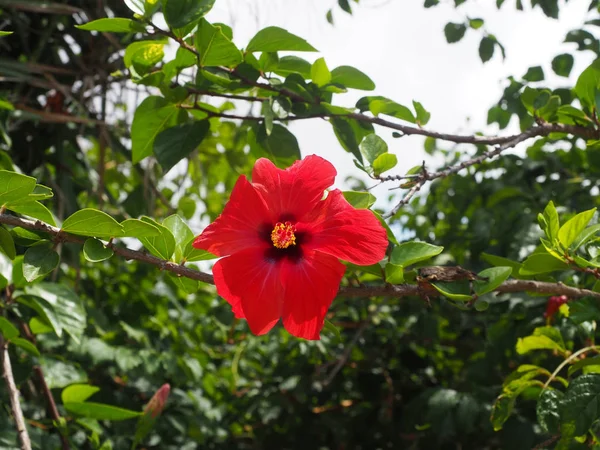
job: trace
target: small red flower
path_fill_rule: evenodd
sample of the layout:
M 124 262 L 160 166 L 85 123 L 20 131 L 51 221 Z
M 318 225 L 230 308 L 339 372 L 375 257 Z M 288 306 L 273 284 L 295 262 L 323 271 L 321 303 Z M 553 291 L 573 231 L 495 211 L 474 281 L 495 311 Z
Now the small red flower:
M 559 310 L 560 306 L 564 304 L 568 301 L 568 298 L 565 294 L 560 296 L 553 296 L 549 297 L 544 315 L 545 318 L 548 319 L 552 318 L 557 311 Z
M 260 158 L 254 166 L 251 184 L 245 176 L 240 176 L 221 215 L 196 238 L 193 245 L 222 257 L 214 266 L 213 271 L 217 292 L 229 302 L 236 317 L 246 319 L 252 332 L 257 335 L 265 334 L 282 318 L 284 327 L 293 335 L 318 341 L 326 313 L 337 291 L 346 268 L 338 258 L 360 265 L 370 265 L 378 262 L 384 257 L 388 242 L 385 230 L 371 211 L 365 209 L 357 210 L 348 203 L 339 190 L 333 190 L 323 199 L 325 189 L 333 184 L 336 174 L 335 168 L 323 158 L 312 155 L 284 170 L 279 169 L 267 159 Z

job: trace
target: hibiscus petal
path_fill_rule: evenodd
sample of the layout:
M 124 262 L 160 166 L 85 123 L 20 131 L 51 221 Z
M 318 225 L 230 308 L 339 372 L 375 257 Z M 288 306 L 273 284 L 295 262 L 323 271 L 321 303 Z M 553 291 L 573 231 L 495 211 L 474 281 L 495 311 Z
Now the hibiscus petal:
M 321 330 L 324 324 L 324 319 L 328 309 L 338 290 L 340 282 L 345 271 L 345 266 L 334 257 L 320 252 L 304 252 L 302 259 L 296 261 L 288 259 L 282 260 L 281 281 L 285 290 L 282 315 L 284 327 L 293 335 L 311 340 L 319 340 Z
M 233 189 L 230 198 L 221 215 L 202 232 L 193 242 L 193 247 L 205 250 L 218 256 L 226 256 L 244 249 L 254 247 L 263 247 L 268 244 L 261 236 L 262 228 L 266 225 L 270 226 L 272 222 L 264 201 L 245 176 L 240 176 Z
M 257 188 L 277 220 L 281 220 L 282 217 L 290 217 L 297 220 L 313 208 L 315 203 L 322 198 L 325 190 L 333 184 L 337 172 L 331 163 L 316 155 L 311 155 L 301 160 L 296 162 L 286 170 L 279 169 L 270 160 L 262 158 L 256 161 L 253 171 L 252 178 L 253 185 Z
M 369 265 L 377 263 L 384 258 L 388 243 L 386 231 L 372 212 L 366 209 L 356 209 L 345 200 L 341 191 L 333 189 L 324 201 L 319 202 L 316 208 L 305 218 L 306 222 L 297 226 L 299 231 L 305 231 L 308 237 L 302 248 L 320 251 L 359 265 Z
M 252 332 L 257 335 L 265 334 L 275 325 L 281 316 L 283 291 L 280 279 L 280 265 L 273 261 L 266 258 L 263 250 L 257 249 L 247 249 L 219 260 L 212 269 L 218 294 L 224 298 L 231 306 L 236 317 L 246 319 Z

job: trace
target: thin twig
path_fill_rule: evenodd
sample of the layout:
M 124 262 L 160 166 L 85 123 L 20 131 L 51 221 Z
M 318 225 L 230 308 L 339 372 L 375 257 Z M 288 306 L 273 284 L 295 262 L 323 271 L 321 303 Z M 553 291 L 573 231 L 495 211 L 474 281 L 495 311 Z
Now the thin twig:
M 580 355 L 589 351 L 596 350 L 600 349 L 600 346 L 595 345 L 593 346 L 589 346 L 581 349 L 571 355 L 562 362 L 555 370 L 544 384 L 542 389 L 546 389 L 550 384 L 556 377 L 565 366 L 574 360 Z
M 552 445 L 553 443 L 561 438 L 561 434 L 557 434 L 542 442 L 534 447 L 532 450 L 540 450 L 545 449 Z
M 456 173 L 461 170 L 480 163 L 487 159 L 490 159 L 528 139 L 534 137 L 544 136 L 551 133 L 547 130 L 553 129 L 562 124 L 550 124 L 544 123 L 539 126 L 533 127 L 518 135 L 513 136 L 508 140 L 503 143 L 498 145 L 492 150 L 487 151 L 477 156 L 470 159 L 436 172 L 428 173 L 424 167 L 422 173 L 417 176 L 414 185 L 393 209 L 388 213 L 384 215 L 384 219 L 394 216 L 403 206 L 407 204 L 418 191 L 428 182 L 439 178 L 443 178 Z M 388 176 L 385 181 L 394 180 L 393 176 Z M 407 178 L 405 176 L 400 178 Z
M 322 383 L 325 387 L 331 383 L 338 373 L 346 364 L 350 356 L 352 351 L 367 328 L 371 323 L 372 318 L 379 312 L 381 305 L 379 305 L 370 312 L 365 320 L 364 320 L 356 331 L 353 337 L 344 350 L 344 351 L 327 377 Z
M 21 450 L 32 450 L 31 443 L 26 427 L 25 421 L 21 407 L 19 397 L 19 392 L 15 383 L 10 359 L 8 349 L 8 343 L 0 334 L 0 346 L 2 350 L 2 374 L 8 389 L 10 400 L 12 413 L 16 423 L 18 436 L 21 448 Z
M 55 401 L 52 393 L 47 383 L 41 366 L 37 365 L 32 368 L 38 377 L 38 384 L 46 400 L 52 420 L 58 424 L 61 418 Z M 20 321 L 19 325 L 23 335 L 36 346 L 36 340 L 27 323 Z M 70 450 L 70 445 L 67 437 L 62 432 L 59 428 L 59 433 L 63 450 Z

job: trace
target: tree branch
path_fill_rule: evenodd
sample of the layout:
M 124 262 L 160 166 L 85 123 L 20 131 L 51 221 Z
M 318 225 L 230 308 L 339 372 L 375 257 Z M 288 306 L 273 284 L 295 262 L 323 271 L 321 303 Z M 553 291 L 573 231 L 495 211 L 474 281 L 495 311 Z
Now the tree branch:
M 401 124 L 377 117 L 373 117 L 360 113 L 337 114 L 324 112 L 318 114 L 303 116 L 293 116 L 285 118 L 273 118 L 280 121 L 338 117 L 348 118 L 392 129 L 401 132 L 406 135 L 419 135 L 456 143 L 492 145 L 503 145 L 513 141 L 518 141 L 513 146 L 525 139 L 537 136 L 546 136 L 554 132 L 568 133 L 586 139 L 600 139 L 600 130 L 575 125 L 540 123 L 538 127 L 532 128 L 520 134 L 507 136 L 492 136 L 458 135 L 436 132 L 417 127 Z M 234 69 L 230 69 L 223 67 L 212 67 L 214 69 L 235 77 L 248 86 L 276 93 L 289 98 L 292 102 L 319 105 L 320 99 L 316 98 L 312 101 L 286 88 L 250 79 L 241 74 Z M 150 22 L 149 25 L 153 28 L 155 33 L 168 37 L 174 40 L 182 47 L 198 57 L 200 56 L 198 50 L 171 32 L 163 30 Z M 239 116 L 217 113 L 213 113 L 215 117 L 220 117 L 247 120 L 261 120 L 264 118 L 257 116 Z M 259 98 L 251 96 L 236 96 L 232 98 L 249 101 L 258 101 Z M 205 95 L 223 96 L 224 95 L 203 91 Z M 189 92 L 201 93 L 193 89 Z
M 501 144 L 497 145 L 495 149 L 484 152 L 477 156 L 445 169 L 435 172 L 429 173 L 424 168 L 420 175 L 410 178 L 415 178 L 415 184 L 392 210 L 390 213 L 384 215 L 385 219 L 394 216 L 403 206 L 407 204 L 418 191 L 429 181 L 439 178 L 443 178 L 458 172 L 463 169 L 480 163 L 487 159 L 490 159 L 528 139 L 533 137 L 546 135 L 552 132 L 547 130 L 557 127 L 561 129 L 565 128 L 560 124 L 549 124 L 545 123 L 538 126 L 533 127 L 518 135 L 513 136 L 507 141 Z M 406 179 L 406 176 L 388 176 L 376 178 L 382 181 L 389 181 Z
M 8 342 L 4 340 L 0 333 L 0 345 L 2 352 L 2 374 L 6 384 L 9 394 L 12 412 L 16 423 L 19 441 L 20 441 L 21 450 L 32 450 L 31 443 L 26 427 L 25 421 L 21 407 L 19 397 L 19 392 L 16 386 L 13 375 L 11 363 L 8 350 Z
M 530 280 L 507 280 L 494 290 L 493 292 L 502 293 L 532 292 L 537 294 L 558 295 L 565 295 L 572 298 L 579 298 L 589 296 L 600 300 L 600 293 L 586 289 L 572 287 L 559 283 L 555 283 Z M 338 294 L 347 297 L 359 297 L 384 296 L 397 298 L 411 296 L 420 296 L 424 294 L 435 296 L 441 295 L 434 289 L 428 290 L 424 290 L 423 286 L 413 285 L 388 285 L 353 287 L 340 287 Z
M 561 283 L 554 283 L 526 280 L 507 280 L 494 291 L 501 293 L 524 292 L 534 292 L 539 294 L 556 295 L 566 295 L 572 298 L 578 298 L 588 296 L 600 299 L 600 293 L 589 290 L 567 286 Z M 156 266 L 162 270 L 168 271 L 178 275 L 210 284 L 214 284 L 214 280 L 212 275 L 169 261 L 161 259 L 144 252 L 116 245 L 113 241 L 104 245 L 127 260 L 136 260 Z M 353 297 L 383 296 L 399 298 L 409 296 L 419 296 L 424 292 L 422 287 L 415 285 L 391 285 L 387 284 L 377 286 L 341 287 L 337 293 L 342 296 Z M 0 214 L 0 224 L 4 224 L 47 233 L 66 242 L 84 244 L 84 238 L 66 233 L 57 228 L 40 221 L 35 221 L 6 214 Z M 438 296 L 437 291 L 426 292 Z

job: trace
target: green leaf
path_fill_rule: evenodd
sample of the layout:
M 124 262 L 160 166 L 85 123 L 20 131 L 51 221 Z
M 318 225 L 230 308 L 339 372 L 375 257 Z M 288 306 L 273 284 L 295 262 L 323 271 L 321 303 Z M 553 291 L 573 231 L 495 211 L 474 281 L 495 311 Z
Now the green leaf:
M 417 124 L 420 126 L 425 126 L 429 121 L 431 117 L 431 114 L 426 110 L 425 109 L 420 102 L 414 101 L 413 102 L 413 107 L 414 107 L 417 114 L 416 119 Z
M 568 53 L 557 55 L 557 56 L 553 58 L 552 63 L 552 68 L 555 73 L 560 76 L 565 77 L 569 77 L 571 71 L 574 63 L 574 59 L 573 55 Z
M 208 134 L 210 129 L 210 123 L 207 119 L 186 124 L 181 124 L 167 129 L 159 133 L 156 137 L 153 148 L 156 157 L 165 174 L 181 160 L 187 157 L 190 153 L 196 149 Z
M 96 392 L 100 391 L 100 388 L 86 384 L 73 384 L 66 387 L 61 393 L 61 399 L 63 403 L 77 403 L 84 402 Z
M 119 237 L 123 236 L 123 227 L 117 221 L 107 214 L 98 210 L 89 208 L 85 208 L 76 212 L 67 218 L 63 223 L 61 229 L 66 232 L 79 235 L 102 238 L 106 238 Z
M 334 25 L 334 22 L 332 9 L 329 9 L 326 14 L 326 19 L 329 24 Z
M 564 262 L 547 253 L 535 253 L 531 255 L 524 261 L 519 273 L 526 276 L 569 269 L 569 265 Z
M 36 185 L 36 179 L 32 177 L 27 176 L 14 172 L 4 170 L 0 170 L 0 206 L 10 202 L 16 203 L 27 197 L 34 189 Z
M 469 19 L 469 26 L 473 29 L 477 29 L 481 28 L 484 24 L 484 20 L 480 18 L 475 18 L 473 19 Z
M 323 330 L 326 331 L 335 336 L 337 342 L 342 342 L 341 335 L 339 329 L 332 323 L 329 320 L 325 319 L 324 321 L 324 325 Z
M 488 61 L 492 58 L 494 54 L 496 41 L 488 36 L 485 36 L 481 39 L 478 50 L 481 61 L 484 63 Z
M 16 251 L 14 242 L 11 234 L 2 226 L 0 226 L 0 251 L 6 255 L 10 260 L 14 260 L 16 256 Z
M 56 223 L 52 214 L 49 209 L 44 206 L 44 205 L 37 201 L 32 201 L 34 202 L 20 203 L 15 205 L 9 204 L 7 205 L 7 209 L 22 215 L 41 220 L 41 221 L 53 226 L 56 226 Z
M 462 302 L 469 301 L 473 300 L 473 298 L 470 285 L 468 281 L 464 280 L 465 281 L 449 282 L 431 282 L 432 286 L 441 294 L 446 297 L 453 300 Z
M 374 172 L 374 176 L 376 177 L 390 169 L 394 168 L 397 164 L 397 158 L 395 154 L 385 153 L 380 155 L 373 161 L 372 166 Z
M 153 40 L 151 41 L 137 41 L 132 43 L 127 46 L 123 59 L 125 66 L 129 69 L 133 68 L 140 76 L 146 73 L 164 58 L 164 47 L 167 42 L 166 40 Z
M 0 332 L 3 336 L 5 340 L 10 340 L 15 338 L 19 336 L 19 332 L 17 328 L 9 321 L 4 317 L 0 317 Z
M 132 162 L 136 163 L 142 160 L 148 156 L 152 155 L 154 142 L 157 136 L 162 130 L 176 125 L 185 115 L 185 111 L 178 109 L 176 105 L 170 104 L 164 98 L 155 96 L 148 96 L 136 109 L 134 115 L 131 129 L 132 151 Z
M 14 110 L 14 105 L 8 101 L 0 97 L 0 110 L 7 110 L 11 111 Z M 1 33 L 0 36 L 2 36 Z
M 13 261 L 12 274 L 11 272 L 12 279 L 11 277 L 12 284 L 14 284 L 16 288 L 20 288 L 28 284 L 23 275 L 23 255 L 17 255 Z
M 600 224 L 597 224 L 584 228 L 574 240 L 571 245 L 572 250 L 574 251 L 591 240 L 591 239 L 595 237 L 598 232 L 600 232 Z
M 577 299 L 569 302 L 569 319 L 576 324 L 580 324 L 588 321 L 597 320 L 600 316 L 600 308 L 596 299 L 587 297 L 585 298 Z
M 388 147 L 386 142 L 380 137 L 373 133 L 366 136 L 363 140 L 360 145 L 360 150 L 362 154 L 369 164 L 373 165 L 374 161 L 380 156 L 388 152 Z
M 344 198 L 353 206 L 360 209 L 367 209 L 371 207 L 376 201 L 376 197 L 368 192 L 344 191 L 343 194 Z
M 524 80 L 531 82 L 535 82 L 544 80 L 545 77 L 544 72 L 541 66 L 532 66 L 534 67 L 529 67 L 526 73 L 523 77 Z
M 31 247 L 25 252 L 23 262 L 23 275 L 28 282 L 31 282 L 39 278 L 42 278 L 55 269 L 58 265 L 60 261 L 60 257 L 53 247 L 52 243 L 48 242 L 41 243 Z
M 164 226 L 159 224 L 150 218 L 143 216 L 141 220 L 152 225 L 159 230 L 159 235 L 150 237 L 138 238 L 149 252 L 155 256 L 165 260 L 169 260 L 175 251 L 176 245 L 175 239 L 171 231 Z
M 268 100 L 263 101 L 261 111 L 264 117 L 264 125 L 267 136 L 271 135 L 273 127 L 274 114 L 273 107 L 273 101 L 271 96 Z
M 551 375 L 549 371 L 536 365 L 526 364 L 521 365 L 506 377 L 503 383 L 503 390 L 508 391 L 514 391 L 522 385 L 521 381 L 527 381 L 538 376 L 543 375 L 548 377 Z
M 518 275 L 521 268 L 522 264 L 518 262 L 502 257 L 485 253 L 484 251 L 481 255 L 483 260 L 494 266 L 506 266 L 512 268 L 512 273 Z
M 175 253 L 174 257 L 175 261 L 180 262 L 183 258 L 186 246 L 190 241 L 194 239 L 194 235 L 189 227 L 178 215 L 174 214 L 166 218 L 162 223 L 166 228 L 170 230 L 175 240 Z
M 477 274 L 483 278 L 488 278 L 488 281 L 479 280 L 475 280 L 473 288 L 476 294 L 480 296 L 493 291 L 505 281 L 512 274 L 512 267 L 494 267 L 483 270 Z
M 391 263 L 385 264 L 385 279 L 387 283 L 394 284 L 400 284 L 404 283 L 404 268 L 403 266 Z
M 529 380 L 521 385 L 517 390 L 504 393 L 497 398 L 492 408 L 491 418 L 490 419 L 495 431 L 498 431 L 502 429 L 504 424 L 508 419 L 512 413 L 516 400 L 521 393 L 527 389 L 542 384 L 536 380 Z
M 452 23 L 447 23 L 444 29 L 445 36 L 448 43 L 455 43 L 461 40 L 464 36 L 467 28 L 464 24 Z
M 113 406 L 104 404 L 89 402 L 66 402 L 63 405 L 66 410 L 72 414 L 98 420 L 109 420 L 116 421 L 125 420 L 141 416 L 141 412 L 134 411 Z
M 327 66 L 324 58 L 319 58 L 312 64 L 311 69 L 311 79 L 316 85 L 320 87 L 330 83 L 332 79 L 332 75 Z
M 211 10 L 214 5 L 216 0 L 169 0 L 167 1 L 163 0 L 163 11 L 167 24 L 172 28 L 182 28 L 196 21 L 207 14 Z
M 438 255 L 443 251 L 443 247 L 430 244 L 424 242 L 410 241 L 401 244 L 393 249 L 390 259 L 390 262 L 394 264 L 406 267 L 416 263 L 430 259 Z
M 349 14 L 352 14 L 352 10 L 350 5 L 349 0 L 338 0 L 338 4 L 342 10 Z
M 142 32 L 146 31 L 144 25 L 127 18 L 103 18 L 86 23 L 82 25 L 76 25 L 75 27 L 82 30 L 89 31 L 109 32 L 120 33 Z
M 569 367 L 568 372 L 568 376 L 571 377 L 574 373 L 583 368 L 589 366 L 600 366 L 600 356 L 596 356 L 587 358 L 577 361 Z
M 120 223 L 122 224 L 124 230 L 123 237 L 133 237 L 137 238 L 152 237 L 160 235 L 159 229 L 150 223 L 137 219 L 127 219 Z
M 373 126 L 368 123 L 359 122 L 354 119 L 338 118 L 331 118 L 330 123 L 332 124 L 333 130 L 339 142 L 346 151 L 350 152 L 362 163 L 362 157 L 359 145 L 366 136 L 373 134 L 374 130 Z
M 349 66 L 339 66 L 331 71 L 331 83 L 340 84 L 348 88 L 369 91 L 376 89 L 375 83 L 365 74 L 356 68 Z
M 558 235 L 558 239 L 565 248 L 569 248 L 578 236 L 586 227 L 595 214 L 596 208 L 594 208 L 578 214 L 565 223 L 559 230 Z
M 278 167 L 288 167 L 301 157 L 298 142 L 295 136 L 291 133 L 287 127 L 279 124 L 274 124 L 271 134 L 267 135 L 265 126 L 263 123 L 256 132 L 252 128 L 248 136 L 251 149 L 256 157 L 266 156 L 275 163 Z
M 600 416 L 600 374 L 587 374 L 574 379 L 569 384 L 561 403 L 560 415 L 562 423 L 570 423 L 575 425 L 575 434 L 579 436 L 585 434 L 591 426 Z
M 13 31 L 0 31 L 0 37 L 5 36 L 6 36 L 10 35 L 14 33 Z
M 600 59 L 597 59 L 582 72 L 578 78 L 575 86 L 573 90 L 579 99 L 582 105 L 590 111 L 596 104 L 596 93 L 600 84 Z
M 11 343 L 20 348 L 24 351 L 30 355 L 39 357 L 41 355 L 39 351 L 35 345 L 27 339 L 21 338 L 15 338 L 11 340 Z
M 556 434 L 560 433 L 560 413 L 561 403 L 564 396 L 563 392 L 548 388 L 543 390 L 538 399 L 536 409 L 538 423 L 545 433 Z
M 543 214 L 547 228 L 542 228 L 548 238 L 552 242 L 558 238 L 558 233 L 560 228 L 560 224 L 558 214 L 556 209 L 552 201 L 550 201 L 545 208 Z
M 200 55 L 199 60 L 200 66 L 205 67 L 217 66 L 234 67 L 243 62 L 243 56 L 241 52 L 231 40 L 225 35 L 221 26 L 216 26 L 211 24 L 204 19 L 201 19 L 196 34 L 196 47 Z
M 369 102 L 369 109 L 373 115 L 377 116 L 380 114 L 384 114 L 412 123 L 416 123 L 416 119 L 409 108 L 388 99 L 382 98 L 384 99 L 375 99 Z
M 29 322 L 29 326 L 31 330 L 34 335 L 41 334 L 50 333 L 55 332 L 51 325 L 48 324 L 38 317 L 33 317 Z
M 519 338 L 516 347 L 517 354 L 524 354 L 534 350 L 546 349 L 559 351 L 560 353 L 564 354 L 566 350 L 562 337 L 559 331 L 552 327 L 539 327 L 534 330 L 533 334 L 524 338 Z
M 103 261 L 110 258 L 114 254 L 113 250 L 109 248 L 104 246 L 102 242 L 94 238 L 90 238 L 85 241 L 83 248 L 83 252 L 84 256 L 88 261 L 93 262 L 98 262 Z
M 303 59 L 296 56 L 291 55 L 279 58 L 277 65 L 273 70 L 276 74 L 281 76 L 286 77 L 291 74 L 297 74 L 301 75 L 305 79 L 310 79 L 311 75 L 311 64 L 307 61 Z
M 41 357 L 39 362 L 45 376 L 46 381 L 50 389 L 61 388 L 73 383 L 83 383 L 87 382 L 87 376 L 85 372 L 71 363 L 66 363 L 59 360 L 46 357 Z
M 86 313 L 82 302 L 76 294 L 70 289 L 62 284 L 41 282 L 30 286 L 25 286 L 24 297 L 22 294 L 17 297 L 18 301 L 36 310 L 48 324 L 52 326 L 58 337 L 62 336 L 63 330 L 69 334 L 78 344 L 86 326 Z
M 204 250 L 195 248 L 192 245 L 195 238 L 188 242 L 185 248 L 184 259 L 185 261 L 190 262 L 209 260 L 217 258 L 217 256 Z
M 193 294 L 197 292 L 199 288 L 199 281 L 191 279 L 183 276 L 179 276 L 173 273 L 169 273 L 169 279 L 178 287 L 188 294 Z
M 394 244 L 399 246 L 399 244 L 396 238 L 388 224 L 378 212 L 374 211 L 372 211 L 373 213 L 378 219 L 386 231 L 388 240 Z
M 252 52 L 301 51 L 316 52 L 316 49 L 303 39 L 295 35 L 280 27 L 271 26 L 260 30 L 250 41 L 245 51 Z

